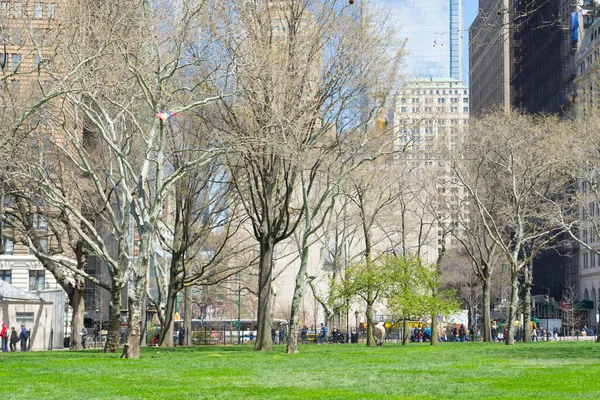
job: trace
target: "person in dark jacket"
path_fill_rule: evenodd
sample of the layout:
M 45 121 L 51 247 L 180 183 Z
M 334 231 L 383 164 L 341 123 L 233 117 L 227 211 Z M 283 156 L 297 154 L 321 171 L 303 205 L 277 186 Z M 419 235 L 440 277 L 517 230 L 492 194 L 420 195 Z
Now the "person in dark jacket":
M 284 325 L 281 325 L 279 332 L 279 344 L 284 344 L 285 338 L 285 329 Z
M 185 328 L 183 324 L 183 322 L 180 327 L 179 334 L 179 344 L 180 346 L 184 346 L 185 344 Z
M 16 351 L 16 343 L 20 342 L 19 341 L 19 337 L 14 327 L 11 327 L 11 333 L 9 341 L 10 341 L 10 351 L 12 352 Z
M 301 336 L 302 344 L 307 344 L 307 335 L 308 329 L 306 325 L 301 329 Z
M 272 327 L 271 332 L 272 340 L 273 344 L 276 344 L 277 335 L 275 327 Z
M 21 331 L 19 336 L 21 344 L 21 351 L 27 351 L 27 341 L 29 338 L 29 334 L 24 325 L 25 324 L 21 324 Z

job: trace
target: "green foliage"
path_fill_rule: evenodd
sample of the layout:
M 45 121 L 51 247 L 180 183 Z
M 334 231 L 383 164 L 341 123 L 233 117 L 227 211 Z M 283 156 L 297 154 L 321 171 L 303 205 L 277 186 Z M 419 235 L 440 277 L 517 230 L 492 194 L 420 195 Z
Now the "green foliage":
M 385 264 L 378 260 L 357 264 L 352 266 L 347 269 L 344 279 L 337 283 L 333 284 L 332 297 L 342 299 L 361 299 L 367 302 L 375 301 L 383 294 L 387 293 L 393 284 L 392 275 Z
M 486 399 L 535 399 L 600 398 L 600 383 L 592 378 L 600 373 L 600 347 L 591 341 L 526 343 L 511 347 L 496 343 L 444 343 L 436 347 L 418 343 L 411 346 L 386 344 L 381 348 L 370 348 L 360 345 L 301 345 L 301 355 L 284 355 L 285 345 L 277 346 L 273 353 L 255 352 L 251 346 L 210 346 L 169 349 L 143 348 L 141 358 L 137 360 L 120 360 L 117 355 L 92 350 L 78 352 L 66 351 L 17 353 L 3 353 L 1 396 L 7 399 L 223 399 L 361 399 L 370 398 L 393 399 L 444 399 L 452 397 Z
M 460 308 L 455 290 L 439 290 L 439 272 L 435 265 L 424 264 L 420 258 L 411 255 L 399 256 L 388 254 L 383 254 L 370 263 L 363 263 L 352 266 L 347 271 L 344 279 L 336 283 L 332 282 L 332 297 L 336 299 L 345 299 L 362 300 L 368 303 L 372 301 L 384 301 L 395 320 L 406 319 L 414 319 L 429 316 L 447 314 L 454 312 Z
M 415 319 L 427 315 L 428 311 L 428 300 L 426 283 L 427 272 L 419 258 L 411 256 L 395 256 L 389 255 L 384 258 L 384 262 L 392 277 L 393 285 L 387 298 L 387 305 L 389 310 L 394 315 L 396 320 L 403 319 Z
M 399 257 L 390 255 L 384 258 L 385 265 L 392 275 L 393 284 L 387 299 L 388 308 L 397 319 L 413 319 L 452 313 L 460 308 L 455 290 L 439 290 L 439 272 L 435 265 L 424 264 L 420 258 L 409 255 Z

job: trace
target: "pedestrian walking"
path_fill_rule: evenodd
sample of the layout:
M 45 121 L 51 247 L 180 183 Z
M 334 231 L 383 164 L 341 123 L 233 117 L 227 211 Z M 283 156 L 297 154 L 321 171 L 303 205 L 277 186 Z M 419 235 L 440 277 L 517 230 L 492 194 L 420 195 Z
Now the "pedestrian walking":
M 276 343 L 277 335 L 276 330 L 274 326 L 272 326 L 271 331 L 271 335 L 273 344 L 275 345 Z
M 81 341 L 83 349 L 87 348 L 86 347 L 86 343 L 88 332 L 87 328 L 84 325 L 81 332 Z
M 279 335 L 279 344 L 284 344 L 285 338 L 285 328 L 283 324 L 280 326 Z
M 555 341 L 558 340 L 559 330 L 557 326 L 555 325 L 554 325 L 552 333 L 553 334 L 553 338 Z
M 0 335 L 2 343 L 2 352 L 7 352 L 8 350 L 8 345 L 7 347 L 8 339 L 8 329 L 6 325 L 6 323 L 3 323 L 0 331 Z
M 466 337 L 467 333 L 464 324 L 461 324 L 459 330 L 459 338 L 460 342 L 464 342 L 466 341 Z
M 180 346 L 184 346 L 185 344 L 185 335 L 186 333 L 185 328 L 183 323 L 181 323 L 179 333 L 179 344 Z
M 14 327 L 11 327 L 11 333 L 9 341 L 10 341 L 10 351 L 12 352 L 16 351 L 16 345 L 19 341 L 19 338 L 17 333 Z
M 319 340 L 319 344 L 325 343 L 328 344 L 327 337 L 327 326 L 322 323 L 321 324 L 321 334 Z
M 19 337 L 21 345 L 21 351 L 27 351 L 27 342 L 29 338 L 29 333 L 26 328 L 24 324 L 21 324 L 21 331 L 19 335 Z
M 307 344 L 307 337 L 308 329 L 306 325 L 301 329 L 301 336 L 302 344 Z

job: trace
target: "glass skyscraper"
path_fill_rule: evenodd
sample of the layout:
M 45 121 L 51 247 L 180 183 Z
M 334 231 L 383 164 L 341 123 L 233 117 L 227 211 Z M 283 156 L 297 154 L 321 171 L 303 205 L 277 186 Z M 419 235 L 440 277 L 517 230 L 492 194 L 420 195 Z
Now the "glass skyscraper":
M 405 57 L 407 80 L 418 78 L 451 78 L 462 80 L 463 48 L 463 36 L 468 35 L 463 29 L 462 0 L 374 0 L 389 25 L 396 30 L 397 41 L 399 45 L 406 39 L 406 49 L 408 53 Z M 368 0 L 363 0 L 366 6 Z

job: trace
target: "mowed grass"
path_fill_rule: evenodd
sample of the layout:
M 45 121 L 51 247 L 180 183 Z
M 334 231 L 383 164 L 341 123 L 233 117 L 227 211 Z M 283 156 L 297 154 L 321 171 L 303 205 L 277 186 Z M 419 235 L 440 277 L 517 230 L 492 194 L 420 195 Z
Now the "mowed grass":
M 392 399 L 502 398 L 531 399 L 600 398 L 600 345 L 592 342 L 544 342 L 507 347 L 501 344 L 467 343 L 444 343 L 434 348 L 426 344 L 413 344 L 406 346 L 387 344 L 382 348 L 368 348 L 363 345 L 303 345 L 298 355 L 286 355 L 284 346 L 277 346 L 273 352 L 255 352 L 248 346 L 197 347 L 168 349 L 158 348 L 143 348 L 141 360 L 125 360 L 114 354 L 105 354 L 97 350 L 18 353 L 5 353 L 0 363 L 0 397 L 8 399 L 365 399 L 369 398 Z

